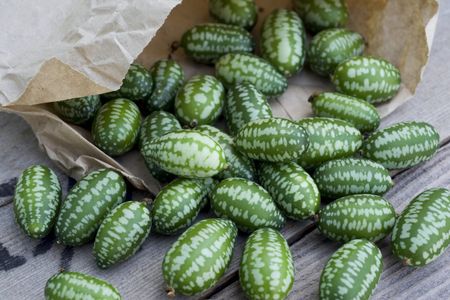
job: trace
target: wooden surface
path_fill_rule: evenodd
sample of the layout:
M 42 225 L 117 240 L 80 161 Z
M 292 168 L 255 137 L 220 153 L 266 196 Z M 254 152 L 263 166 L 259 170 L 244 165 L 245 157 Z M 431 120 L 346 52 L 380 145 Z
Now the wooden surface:
M 151 234 L 138 253 L 128 261 L 105 271 L 97 268 L 91 253 L 92 243 L 76 249 L 57 245 L 52 237 L 41 240 L 33 240 L 25 236 L 15 223 L 11 204 L 14 185 L 17 177 L 24 168 L 35 163 L 45 164 L 57 169 L 40 151 L 37 142 L 28 126 L 16 116 L 0 113 L 0 160 L 2 164 L 0 175 L 0 299 L 42 299 L 46 280 L 61 268 L 93 274 L 108 280 L 118 288 L 125 299 L 165 299 L 165 288 L 161 272 L 162 257 L 176 237 L 167 237 Z M 422 120 L 434 124 L 441 136 L 440 150 L 432 160 L 420 166 L 394 174 L 395 187 L 386 195 L 399 213 L 411 198 L 426 188 L 438 186 L 450 187 L 450 69 L 450 1 L 441 1 L 440 15 L 430 60 L 415 96 L 382 121 L 382 126 L 405 120 Z M 404 267 L 391 255 L 389 238 L 379 243 L 384 257 L 384 272 L 373 299 L 450 299 L 450 250 L 430 265 L 419 269 Z M 289 222 L 283 232 L 289 242 L 295 260 L 296 278 L 294 287 L 289 299 L 317 299 L 318 279 L 322 268 L 332 252 L 337 249 L 338 244 L 328 240 L 319 235 L 312 221 Z M 238 283 L 237 267 L 246 236 L 241 234 L 238 239 L 234 257 L 230 268 L 218 285 L 204 294 L 202 298 L 225 299 L 242 299 L 243 295 Z M 58 173 L 66 193 L 71 183 L 65 175 Z M 278 102 L 277 115 L 284 115 L 285 111 Z M 130 197 L 137 199 L 143 196 L 131 193 Z M 201 218 L 208 216 L 209 212 L 203 212 Z

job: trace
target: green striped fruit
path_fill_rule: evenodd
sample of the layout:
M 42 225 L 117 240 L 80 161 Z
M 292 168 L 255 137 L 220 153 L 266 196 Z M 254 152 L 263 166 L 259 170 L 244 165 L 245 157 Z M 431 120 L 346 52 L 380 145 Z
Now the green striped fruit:
M 313 32 L 318 32 L 326 29 L 340 27 L 344 27 L 348 20 L 348 13 L 346 4 L 344 0 L 293 0 L 294 8 L 304 22 L 307 29 Z
M 229 53 L 253 52 L 254 47 L 254 43 L 252 35 L 244 29 L 238 26 L 224 24 L 210 23 L 197 25 L 183 34 L 181 41 L 181 47 L 185 50 L 186 54 L 197 62 L 209 64 L 213 63 L 223 55 Z
M 147 208 L 145 203 L 134 201 L 128 201 L 119 205 L 108 214 L 99 227 L 95 240 L 93 250 L 97 265 L 101 268 L 107 268 L 115 264 L 126 260 L 130 257 L 134 255 L 144 242 L 150 232 L 151 224 L 150 212 Z
M 391 126 L 375 132 L 364 142 L 361 151 L 363 156 L 371 160 L 379 163 L 389 169 L 409 168 L 429 159 L 436 153 L 439 141 L 439 135 L 435 128 L 429 124 L 424 122 L 419 122 L 411 121 L 398 123 Z
M 365 47 L 365 40 L 360 34 L 343 28 L 334 28 L 326 30 L 320 32 L 316 35 L 312 39 L 307 52 L 307 59 L 309 66 L 313 72 L 323 76 L 332 75 L 338 64 L 349 58 L 362 55 Z
M 239 177 L 254 181 L 255 179 L 255 170 L 253 161 L 246 156 L 239 152 L 234 144 L 234 140 L 230 136 L 216 128 L 208 125 L 203 125 L 195 129 L 207 135 L 219 143 L 222 148 L 224 152 L 228 167 L 221 172 L 215 177 L 222 179 L 233 177 Z
M 336 68 L 331 79 L 337 90 L 339 92 L 362 99 L 374 104 L 381 103 L 393 98 L 397 93 L 400 87 L 401 82 L 400 71 L 393 65 L 386 60 L 365 56 L 356 56 L 340 63 Z
M 306 35 L 302 21 L 297 14 L 293 11 L 285 9 L 278 9 L 269 14 L 265 20 L 262 28 L 260 45 L 262 56 L 269 62 L 282 74 L 288 78 L 301 70 L 304 64 L 306 55 Z
M 324 235 L 330 239 L 341 242 L 347 242 L 354 239 L 365 239 L 374 242 L 382 239 L 388 235 L 392 230 L 396 220 L 396 214 L 393 205 L 378 195 L 362 194 L 357 194 L 343 197 L 338 199 L 322 208 L 319 213 L 318 229 Z
M 309 147 L 299 158 L 298 163 L 303 167 L 307 169 L 315 168 L 327 161 L 334 159 L 351 156 L 361 147 L 362 141 L 362 136 L 360 132 L 348 122 L 337 119 L 317 117 L 305 118 L 298 121 L 297 123 L 305 129 L 309 137 Z
M 285 299 L 291 290 L 294 282 L 294 268 L 292 256 L 288 244 L 282 235 L 278 232 L 270 228 L 261 228 L 252 233 L 246 241 L 239 271 L 239 276 L 241 285 L 248 299 L 252 300 L 265 299 Z
M 361 239 L 355 239 L 343 245 L 331 256 L 321 274 L 319 291 L 320 299 L 327 300 L 349 299 L 360 300 L 368 300 L 378 284 L 383 268 L 382 256 L 381 252 L 376 245 L 369 241 Z
M 205 219 L 195 224 L 184 232 L 171 247 L 165 255 L 162 266 L 164 279 L 168 286 L 169 291 L 168 295 L 173 296 L 177 293 L 190 296 L 198 294 L 215 285 L 227 269 L 232 257 L 234 245 L 237 234 L 236 226 L 231 221 L 222 219 Z
M 142 66 L 138 64 L 131 64 L 129 69 L 125 77 L 119 90 L 107 93 L 101 96 L 107 99 L 125 98 L 134 101 L 140 101 L 148 98 L 152 94 L 153 88 L 153 79 L 149 71 Z
M 302 220 L 315 215 L 318 211 L 320 207 L 320 195 L 317 187 L 310 175 L 297 164 L 293 162 L 285 163 L 261 163 L 258 167 L 258 176 L 261 186 L 266 189 L 286 216 L 296 220 Z
M 246 82 L 252 83 L 259 91 L 268 96 L 276 96 L 282 94 L 287 88 L 288 84 L 286 78 L 281 74 L 268 62 L 254 55 L 246 53 L 231 53 L 223 56 L 215 63 L 216 77 L 228 88 L 237 83 Z
M 103 220 L 111 210 L 119 204 L 125 199 L 126 185 L 124 180 L 121 175 L 112 170 L 106 169 L 100 169 L 91 173 L 84 177 L 70 190 L 63 203 L 55 226 L 55 232 L 58 243 L 70 246 L 76 246 L 84 244 L 93 239 L 98 228 Z
M 141 115 L 139 109 L 135 103 L 127 99 L 119 98 L 108 102 L 101 107 L 92 125 L 92 135 L 94 144 L 107 154 L 113 156 L 117 156 L 125 153 L 132 149 L 137 140 L 141 122 Z
M 61 187 L 58 179 L 56 175 L 52 170 L 45 166 L 37 165 L 33 165 L 24 170 L 20 176 L 17 182 L 13 201 L 15 217 L 16 221 L 24 232 L 29 236 L 33 238 L 41 238 L 47 236 L 54 225 L 61 202 Z
M 257 8 L 256 4 L 254 0 L 209 0 L 209 11 L 212 16 L 222 23 L 239 26 L 247 29 L 251 29 L 257 21 Z
M 450 190 L 442 188 L 433 188 L 425 191 L 412 200 L 398 218 L 393 230 L 392 237 L 392 245 L 393 253 L 402 260 L 406 265 L 417 266 L 423 266 L 438 258 L 446 249 L 450 243 Z
M 283 216 L 275 204 L 270 195 L 267 191 L 257 184 L 251 181 L 241 178 L 228 178 L 218 184 L 212 194 L 211 201 L 211 207 L 213 211 L 217 216 L 226 218 L 232 220 L 242 232 L 252 232 L 259 228 L 268 227 L 280 229 L 284 226 L 285 220 Z
M 313 177 L 319 189 L 320 193 L 323 197 L 335 199 L 344 196 L 356 194 L 370 194 L 381 195 L 387 192 L 393 186 L 393 182 L 387 170 L 381 165 L 366 159 L 356 158 L 343 158 L 329 161 L 317 168 L 313 174 Z
M 326 92 L 311 96 L 309 100 L 311 103 L 314 114 L 318 117 L 326 117 L 339 119 L 347 121 L 350 123 L 356 128 L 362 132 L 371 132 L 377 129 L 380 123 L 380 116 L 376 108 L 371 104 L 366 101 L 350 96 L 333 92 Z
M 108 282 L 93 276 L 76 272 L 68 272 L 64 271 L 54 275 L 47 282 L 45 288 L 45 300 L 66 300 L 81 299 L 104 300 L 121 300 L 122 298 L 118 290 Z
M 225 94 L 225 90 L 221 82 L 213 76 L 207 75 L 196 75 L 189 80 L 180 90 L 177 95 L 175 101 L 175 113 L 181 123 L 194 127 L 198 125 L 209 124 L 213 124 L 221 114 L 223 109 Z
M 179 176 L 191 178 L 202 178 L 211 177 L 217 174 L 227 167 L 227 164 L 224 151 L 218 143 L 208 136 L 197 131 L 191 130 L 181 130 L 172 132 L 144 144 L 141 152 L 147 162 L 151 161 L 164 170 L 168 172 Z
M 64 121 L 75 124 L 80 125 L 86 123 L 94 118 L 101 105 L 100 97 L 97 95 L 93 95 L 91 96 L 81 97 L 53 103 L 53 107 L 58 116 L 60 116 Z
M 294 160 L 298 158 L 305 152 L 308 147 L 309 141 L 307 134 L 303 127 L 289 120 L 280 118 L 272 118 L 270 119 L 262 119 L 250 122 L 243 126 L 236 136 L 235 141 L 238 150 L 253 159 L 275 162 L 285 162 Z
M 164 59 L 156 62 L 149 71 L 154 81 L 154 86 L 152 94 L 147 98 L 145 98 L 146 109 L 150 112 L 161 110 L 172 110 L 176 94 L 181 87 L 184 81 L 184 72 L 181 66 L 173 60 L 168 59 Z
M 173 234 L 184 228 L 190 226 L 196 218 L 201 209 L 203 208 L 207 201 L 208 196 L 216 182 L 212 178 L 202 179 L 196 179 L 178 178 L 162 188 L 156 197 L 153 203 L 151 212 L 154 230 L 158 233 L 168 235 Z

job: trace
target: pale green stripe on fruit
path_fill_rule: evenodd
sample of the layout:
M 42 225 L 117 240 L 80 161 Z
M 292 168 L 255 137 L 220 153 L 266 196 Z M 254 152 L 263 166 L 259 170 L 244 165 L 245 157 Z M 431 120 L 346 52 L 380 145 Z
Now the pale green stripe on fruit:
M 258 13 L 256 4 L 254 0 L 209 0 L 209 11 L 212 16 L 222 23 L 239 26 L 249 29 L 253 27 L 256 22 Z

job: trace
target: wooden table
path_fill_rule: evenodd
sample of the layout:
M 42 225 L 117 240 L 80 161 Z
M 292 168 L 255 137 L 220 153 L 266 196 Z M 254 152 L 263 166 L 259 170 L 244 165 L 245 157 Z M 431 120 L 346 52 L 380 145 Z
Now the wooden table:
M 61 268 L 93 274 L 109 281 L 120 290 L 125 299 L 165 299 L 165 288 L 161 271 L 161 262 L 164 254 L 177 237 L 167 237 L 151 234 L 138 253 L 128 261 L 105 271 L 98 269 L 91 253 L 92 243 L 76 249 L 55 244 L 54 237 L 38 240 L 33 240 L 25 236 L 15 223 L 11 203 L 16 178 L 25 167 L 38 163 L 57 169 L 39 149 L 37 142 L 28 126 L 16 116 L 0 113 L 0 120 L 0 256 L 0 299 L 42 299 L 46 280 Z M 450 188 L 450 5 L 450 1 L 441 1 L 440 15 L 429 63 L 414 97 L 382 121 L 382 126 L 406 120 L 421 120 L 434 124 L 441 136 L 440 150 L 433 159 L 419 166 L 394 175 L 395 186 L 386 196 L 400 212 L 415 195 L 427 188 L 439 186 Z M 379 243 L 384 259 L 384 272 L 372 299 L 450 299 L 450 249 L 434 262 L 420 269 L 405 267 L 391 255 L 389 238 Z M 291 247 L 295 263 L 295 285 L 288 299 L 317 299 L 319 276 L 326 261 L 339 245 L 319 235 L 314 222 L 289 222 L 283 232 Z M 205 293 L 201 298 L 226 299 L 243 299 L 243 293 L 239 286 L 237 268 L 246 236 L 240 234 L 231 267 L 218 285 Z M 70 180 L 59 172 L 64 191 L 68 191 Z M 209 213 L 202 213 L 202 219 Z

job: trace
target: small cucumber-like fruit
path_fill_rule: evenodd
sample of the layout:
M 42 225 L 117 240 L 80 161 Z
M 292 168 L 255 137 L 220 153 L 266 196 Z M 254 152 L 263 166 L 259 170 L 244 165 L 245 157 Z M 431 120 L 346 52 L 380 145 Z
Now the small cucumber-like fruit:
M 363 54 L 365 47 L 365 40 L 360 34 L 343 28 L 335 28 L 326 30 L 320 32 L 316 35 L 312 39 L 307 52 L 307 62 L 312 71 L 323 76 L 332 75 L 337 65 L 345 60 L 355 56 L 359 56 Z
M 237 150 L 236 146 L 234 144 L 234 140 L 230 136 L 216 128 L 208 125 L 201 125 L 195 129 L 209 136 L 217 142 L 221 146 L 224 151 L 226 160 L 228 164 L 227 168 L 225 169 L 216 176 L 217 178 L 222 179 L 233 177 L 238 177 L 243 178 L 254 181 L 255 179 L 255 170 L 253 161 L 249 158 Z
M 362 141 L 362 136 L 358 129 L 357 129 L 348 122 L 337 119 L 317 117 L 300 119 L 297 123 L 305 129 L 309 138 L 309 147 L 299 158 L 298 163 L 303 167 L 307 169 L 315 168 L 327 161 L 334 159 L 351 156 L 361 147 Z
M 387 192 L 393 186 L 393 182 L 388 171 L 381 165 L 366 159 L 356 158 L 346 158 L 328 161 L 316 169 L 312 175 L 319 189 L 320 193 L 323 197 L 334 199 L 345 196 L 355 194 L 370 194 L 381 195 Z
M 215 122 L 217 118 L 221 115 L 223 108 L 225 96 L 225 90 L 221 82 L 211 75 L 196 75 L 189 80 L 180 90 L 177 95 L 175 101 L 175 112 L 181 123 L 194 127 L 198 125 L 211 124 Z
M 113 170 L 105 169 L 99 169 L 82 178 L 69 192 L 62 205 L 55 227 L 55 232 L 58 242 L 68 246 L 76 246 L 84 244 L 93 239 L 98 228 L 103 220 L 112 209 L 122 202 L 125 198 L 126 188 L 126 184 L 122 176 Z
M 450 243 L 450 190 L 443 188 L 434 188 L 424 191 L 412 200 L 398 218 L 393 230 L 392 237 L 392 245 L 393 253 L 402 260 L 406 265 L 415 266 L 423 266 L 438 258 L 446 249 Z
M 61 188 L 60 183 L 56 175 L 52 170 L 45 166 L 39 165 L 33 165 L 24 170 L 17 181 L 13 201 L 15 217 L 16 221 L 24 232 L 29 236 L 33 238 L 42 238 L 48 235 L 56 220 L 61 201 Z
M 282 74 L 288 78 L 301 70 L 304 64 L 306 55 L 306 35 L 302 21 L 297 14 L 293 11 L 285 9 L 277 9 L 267 16 L 264 22 L 262 29 L 260 45 L 262 56 L 278 70 Z
M 267 190 L 273 199 L 286 216 L 296 220 L 302 220 L 315 215 L 318 211 L 320 207 L 320 195 L 317 187 L 310 175 L 297 164 L 293 162 L 281 163 L 269 163 L 265 162 L 258 165 L 258 176 L 261 186 Z
M 343 245 L 331 256 L 321 274 L 319 291 L 320 299 L 327 300 L 347 299 L 362 300 L 368 300 L 378 284 L 383 268 L 382 256 L 381 252 L 376 245 L 369 241 L 361 239 L 355 239 Z
M 269 193 L 263 188 L 254 182 L 241 178 L 228 178 L 218 184 L 212 194 L 211 199 L 211 207 L 213 211 L 217 216 L 226 218 L 232 220 L 242 232 L 252 232 L 259 228 L 268 227 L 280 229 L 284 226 L 285 220 Z
M 145 99 L 146 109 L 150 112 L 161 110 L 172 110 L 173 108 L 175 96 L 182 85 L 184 81 L 184 72 L 181 66 L 173 60 L 169 59 L 164 59 L 156 62 L 149 71 L 154 81 L 154 86 L 152 94 L 147 98 Z
M 99 109 L 101 105 L 100 97 L 96 95 L 89 96 L 71 99 L 63 101 L 54 102 L 53 107 L 56 112 L 64 121 L 75 124 L 80 125 L 84 124 L 93 119 Z
M 215 285 L 227 269 L 232 257 L 234 245 L 237 234 L 236 226 L 229 220 L 212 218 L 203 220 L 195 224 L 185 231 L 169 249 L 164 258 L 162 265 L 164 279 L 168 286 L 168 295 L 173 296 L 177 293 L 190 296 L 198 294 Z
M 117 156 L 125 153 L 132 149 L 137 140 L 141 122 L 141 115 L 139 109 L 135 103 L 127 99 L 119 98 L 108 102 L 101 107 L 92 125 L 92 135 L 94 144 L 107 154 L 113 156 Z
M 362 194 L 357 194 L 340 198 L 322 208 L 319 213 L 318 229 L 324 235 L 330 239 L 341 242 L 347 242 L 354 239 L 364 239 L 375 242 L 384 238 L 391 232 L 396 220 L 396 214 L 393 205 L 378 195 Z
M 265 96 L 255 88 L 253 84 L 245 82 L 231 86 L 226 96 L 224 113 L 227 125 L 232 135 L 236 135 L 239 130 L 246 124 L 254 120 L 272 118 L 272 110 Z
M 183 34 L 181 41 L 181 47 L 185 50 L 186 54 L 197 62 L 209 64 L 214 62 L 225 54 L 232 53 L 253 52 L 254 47 L 254 43 L 252 35 L 244 29 L 238 26 L 224 24 L 210 23 L 197 25 L 195 26 Z
M 314 33 L 331 28 L 344 27 L 348 20 L 348 12 L 346 4 L 344 0 L 293 0 L 294 8 L 304 22 L 307 29 Z
M 239 275 L 241 285 L 248 299 L 285 299 L 291 290 L 294 282 L 294 268 L 292 256 L 288 244 L 282 235 L 277 231 L 271 228 L 261 228 L 252 233 L 246 241 L 242 259 L 240 264 Z
M 97 265 L 102 268 L 107 268 L 115 264 L 126 260 L 135 254 L 147 237 L 150 232 L 151 224 L 150 212 L 147 208 L 145 203 L 134 201 L 128 201 L 119 205 L 110 212 L 102 222 L 98 230 L 95 240 L 93 250 Z
M 356 56 L 340 63 L 336 68 L 331 79 L 337 90 L 339 92 L 362 99 L 374 104 L 381 103 L 393 98 L 397 93 L 400 87 L 401 82 L 400 71 L 393 65 L 389 62 L 385 60 L 367 56 Z
M 255 24 L 257 20 L 257 8 L 256 4 L 254 0 L 209 0 L 209 11 L 212 16 L 220 22 L 222 23 L 239 26 L 247 29 L 251 29 Z
M 308 136 L 303 127 L 290 120 L 279 118 L 272 118 L 268 119 L 262 119 L 250 122 L 243 126 L 236 136 L 235 141 L 238 150 L 253 159 L 274 162 L 285 162 L 294 160 L 300 157 L 306 150 L 309 144 Z
M 334 92 L 325 92 L 310 97 L 309 101 L 311 102 L 312 109 L 316 117 L 326 117 L 339 119 L 347 121 L 353 125 L 356 128 L 362 132 L 371 132 L 377 129 L 380 123 L 380 116 L 376 108 L 371 104 L 366 101 L 350 96 Z
M 191 130 L 179 130 L 167 134 L 159 138 L 154 139 L 145 143 L 142 148 L 141 152 L 147 162 L 151 161 L 164 170 L 168 172 L 179 176 L 191 178 L 202 178 L 211 177 L 217 174 L 227 167 L 227 164 L 224 151 L 217 142 L 207 135 L 197 131 Z
M 425 122 L 419 122 L 412 121 L 408 122 L 401 122 L 375 132 L 364 142 L 361 151 L 363 156 L 371 160 L 379 163 L 389 169 L 396 169 L 412 167 L 429 159 L 436 153 L 439 141 L 439 134 L 433 126 Z
M 259 91 L 268 96 L 276 96 L 282 94 L 287 88 L 288 84 L 286 78 L 281 74 L 268 62 L 254 55 L 246 53 L 231 53 L 223 56 L 215 63 L 216 77 L 223 82 L 226 87 L 230 87 L 235 84 L 243 82 L 248 82 L 253 84 Z
M 66 300 L 81 299 L 104 300 L 121 300 L 122 298 L 119 292 L 116 288 L 106 281 L 93 276 L 77 272 L 68 272 L 64 271 L 54 275 L 47 281 L 44 292 L 46 300 Z
M 167 235 L 173 234 L 183 228 L 190 226 L 193 222 L 202 208 L 206 204 L 208 195 L 215 183 L 213 179 L 209 178 L 205 179 L 196 179 L 178 178 L 162 188 L 156 197 L 153 203 L 151 213 L 153 221 L 153 227 L 156 232 Z

